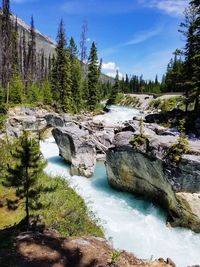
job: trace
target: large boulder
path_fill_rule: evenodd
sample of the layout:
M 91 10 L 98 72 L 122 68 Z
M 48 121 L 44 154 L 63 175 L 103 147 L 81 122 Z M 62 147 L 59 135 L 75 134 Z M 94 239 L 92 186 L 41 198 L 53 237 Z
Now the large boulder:
M 60 114 L 54 113 L 49 113 L 44 117 L 46 121 L 48 126 L 53 127 L 63 127 L 65 123 L 64 118 L 59 115 Z
M 139 148 L 135 149 L 129 144 L 134 132 L 121 132 L 116 135 L 113 144 L 115 146 L 108 149 L 106 157 L 106 165 L 108 180 L 111 185 L 119 190 L 127 191 L 147 198 L 156 202 L 167 210 L 169 215 L 169 220 L 173 226 L 179 226 L 188 227 L 197 232 L 200 232 L 200 150 L 200 146 L 199 142 L 190 142 L 190 146 L 195 150 L 196 155 L 184 155 L 178 164 L 171 163 L 165 160 L 166 150 L 173 144 L 177 142 L 177 137 L 171 136 L 159 136 L 155 134 L 148 136 L 150 142 L 149 151 L 145 151 Z
M 70 123 L 65 127 L 58 127 L 52 130 L 52 133 L 59 148 L 60 155 L 68 162 L 71 163 L 71 175 L 79 175 L 89 177 L 93 175 L 96 162 L 96 151 L 94 143 L 89 139 L 88 131 L 81 129 L 74 123 Z

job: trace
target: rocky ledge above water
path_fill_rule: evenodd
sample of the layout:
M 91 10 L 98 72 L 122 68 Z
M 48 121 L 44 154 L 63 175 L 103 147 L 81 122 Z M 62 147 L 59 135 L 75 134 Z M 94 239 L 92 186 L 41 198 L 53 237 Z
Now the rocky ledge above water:
M 161 136 L 156 134 L 155 126 L 151 125 L 145 124 L 144 129 L 146 135 L 149 141 L 148 151 L 142 147 L 138 149 L 133 148 L 130 143 L 133 135 L 137 133 L 137 124 L 135 133 L 128 131 L 124 132 L 120 132 L 116 134 L 113 142 L 114 146 L 108 150 L 106 160 L 106 166 L 109 183 L 115 188 L 133 193 L 144 197 L 154 201 L 163 207 L 168 211 L 168 220 L 172 226 L 178 226 L 187 227 L 197 232 L 200 232 L 200 142 L 190 141 L 189 145 L 192 149 L 194 155 L 183 155 L 181 161 L 177 164 L 165 160 L 166 150 L 173 144 L 177 143 L 178 136 Z
M 200 141 L 190 141 L 189 144 L 194 154 L 192 155 L 183 155 L 181 161 L 177 164 L 166 162 L 165 157 L 165 153 L 168 148 L 178 140 L 177 133 L 153 123 L 144 123 L 144 131 L 149 141 L 150 150 L 139 149 L 135 150 L 129 143 L 133 135 L 139 133 L 139 121 L 133 120 L 113 126 L 105 125 L 101 122 L 94 121 L 91 115 L 81 115 L 72 117 L 67 114 L 62 115 L 37 108 L 20 108 L 10 109 L 6 125 L 7 135 L 13 137 L 18 137 L 23 129 L 35 132 L 49 128 L 53 128 L 53 135 L 59 148 L 60 154 L 63 158 L 71 164 L 71 174 L 89 177 L 94 173 L 95 166 L 97 158 L 106 159 L 106 165 L 109 183 L 114 187 L 120 190 L 128 191 L 145 197 L 155 201 L 168 210 L 170 225 L 188 227 L 197 232 L 200 232 Z

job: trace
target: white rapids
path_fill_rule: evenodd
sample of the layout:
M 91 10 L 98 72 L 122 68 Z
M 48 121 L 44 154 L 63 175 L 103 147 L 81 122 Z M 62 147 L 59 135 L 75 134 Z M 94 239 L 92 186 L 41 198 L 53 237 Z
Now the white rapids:
M 48 165 L 46 169 L 47 173 L 53 175 L 60 175 L 69 180 L 71 185 L 85 200 L 90 210 L 94 212 L 96 217 L 100 219 L 100 223 L 103 227 L 107 238 L 111 237 L 114 247 L 132 252 L 140 258 L 145 259 L 165 258 L 170 257 L 177 265 L 177 267 L 185 267 L 200 264 L 200 234 L 196 234 L 189 230 L 178 228 L 170 228 L 166 226 L 166 214 L 160 209 L 152 204 L 145 201 L 130 194 L 116 191 L 108 185 L 104 163 L 102 162 L 97 163 L 95 174 L 91 179 L 75 176 L 70 178 L 69 171 L 69 166 L 60 158 L 57 146 L 52 137 L 41 144 L 41 149 L 45 157 L 48 161 Z M 109 120 L 113 121 L 126 120 L 135 116 L 139 115 L 139 112 L 133 109 L 114 107 L 114 110 L 104 116 L 103 120 Z

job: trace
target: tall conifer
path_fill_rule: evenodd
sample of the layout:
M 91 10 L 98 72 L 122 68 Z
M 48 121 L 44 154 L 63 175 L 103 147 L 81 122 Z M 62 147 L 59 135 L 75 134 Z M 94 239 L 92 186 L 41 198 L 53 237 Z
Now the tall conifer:
M 88 108 L 90 111 L 94 111 L 96 108 L 98 104 L 99 98 L 98 86 L 99 74 L 99 66 L 98 62 L 97 49 L 95 44 L 93 41 L 92 46 L 90 52 L 90 54 L 88 60 L 88 100 L 87 102 Z

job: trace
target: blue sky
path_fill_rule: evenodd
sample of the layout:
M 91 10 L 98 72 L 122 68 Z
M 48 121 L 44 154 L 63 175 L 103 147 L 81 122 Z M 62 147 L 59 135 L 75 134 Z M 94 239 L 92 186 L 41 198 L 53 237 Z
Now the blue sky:
M 55 39 L 57 32 L 58 24 L 61 18 L 64 19 L 67 37 L 73 36 L 78 44 L 79 43 L 82 23 L 85 18 L 88 22 L 88 49 L 94 40 L 97 44 L 99 57 L 103 58 L 103 72 L 112 76 L 115 74 L 117 68 L 122 76 L 124 73 L 140 75 L 143 74 L 145 79 L 153 79 L 157 73 L 160 78 L 164 72 L 173 52 L 177 48 L 182 48 L 184 45 L 183 37 L 178 32 L 179 25 L 183 19 L 183 11 L 188 4 L 189 0 L 58 0 L 11 0 L 11 8 L 14 13 L 28 23 L 33 14 L 36 28 L 41 32 Z

